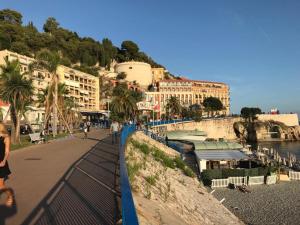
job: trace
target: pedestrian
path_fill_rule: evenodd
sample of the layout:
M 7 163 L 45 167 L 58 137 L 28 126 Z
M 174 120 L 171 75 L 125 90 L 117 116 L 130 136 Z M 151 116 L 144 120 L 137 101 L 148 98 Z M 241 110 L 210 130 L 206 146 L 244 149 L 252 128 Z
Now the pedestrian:
M 14 199 L 13 196 L 12 191 L 6 188 L 5 186 L 5 182 L 8 178 L 8 175 L 12 174 L 11 173 L 8 163 L 8 159 L 10 151 L 10 138 L 8 132 L 3 123 L 0 123 L 0 192 L 2 192 L 6 193 L 7 197 L 7 199 L 5 205 L 10 208 L 13 204 Z
M 112 144 L 113 144 L 117 143 L 117 137 L 119 129 L 120 129 L 119 124 L 117 121 L 113 120 L 110 127 L 110 131 L 112 135 Z
M 89 121 L 87 121 L 87 132 L 91 132 L 90 131 L 91 122 Z
M 84 135 L 84 139 L 88 139 L 87 138 L 88 127 L 86 122 L 84 122 L 83 127 Z

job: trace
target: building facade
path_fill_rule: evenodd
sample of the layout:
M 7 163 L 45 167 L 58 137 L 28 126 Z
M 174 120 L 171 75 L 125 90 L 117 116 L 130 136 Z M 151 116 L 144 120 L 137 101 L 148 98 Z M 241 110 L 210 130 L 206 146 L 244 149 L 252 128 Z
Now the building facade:
M 165 73 L 168 71 L 164 69 L 166 68 L 161 68 L 161 67 L 159 68 L 151 68 L 151 70 L 153 78 L 153 83 L 156 83 L 165 79 Z
M 197 81 L 185 79 L 169 80 L 163 80 L 159 82 L 158 91 L 145 93 L 146 98 L 145 101 L 151 102 L 152 105 L 159 105 L 160 113 L 165 113 L 168 100 L 173 96 L 178 98 L 182 106 L 187 107 L 191 105 L 196 104 L 202 105 L 205 98 L 211 97 L 215 97 L 219 99 L 222 103 L 225 109 L 219 112 L 222 114 L 227 115 L 230 113 L 230 99 L 229 86 L 224 83 L 217 82 L 203 81 Z
M 100 89 L 99 82 L 99 78 L 89 74 L 84 73 L 80 71 L 60 65 L 59 65 L 56 72 L 61 83 L 65 83 L 66 87 L 69 92 L 69 96 L 74 99 L 76 104 L 79 106 L 78 108 L 80 112 L 90 112 L 99 111 Z M 26 76 L 30 77 L 33 81 L 35 95 L 33 97 L 33 101 L 37 100 L 37 94 L 42 92 L 51 83 L 52 79 L 52 75 L 46 70 L 42 70 L 36 69 L 31 73 L 26 74 Z M 0 65 L 5 65 L 5 57 L 10 61 L 19 60 L 21 73 L 25 73 L 29 72 L 29 65 L 33 63 L 35 59 L 22 55 L 6 50 L 2 50 L 4 51 L 0 51 Z M 44 108 L 39 108 L 33 104 L 32 109 L 27 115 L 30 122 L 41 122 L 44 114 Z

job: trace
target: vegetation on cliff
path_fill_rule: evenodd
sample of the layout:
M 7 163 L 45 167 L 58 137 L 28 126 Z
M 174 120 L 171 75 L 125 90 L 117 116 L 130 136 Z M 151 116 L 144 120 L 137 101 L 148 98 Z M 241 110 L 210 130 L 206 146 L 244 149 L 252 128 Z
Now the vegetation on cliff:
M 165 147 L 139 132 L 132 136 L 132 139 L 128 142 L 126 150 L 126 162 L 132 188 L 135 205 L 139 220 L 139 224 L 146 224 L 150 225 L 155 224 L 189 225 L 194 224 L 243 224 L 239 220 L 224 207 L 212 196 L 202 186 L 194 174 L 177 155 L 176 151 Z
M 39 32 L 31 21 L 27 25 L 23 25 L 22 20 L 22 14 L 16 11 L 8 9 L 0 10 L 0 50 L 7 49 L 33 58 L 39 50 L 46 48 L 51 51 L 58 52 L 62 59 L 62 63 L 67 66 L 75 65 L 75 68 L 90 73 L 95 74 L 95 70 L 93 68 L 98 65 L 109 68 L 112 61 L 123 62 L 129 60 L 134 60 L 148 63 L 153 67 L 163 67 L 158 64 L 150 57 L 146 53 L 141 52 L 137 44 L 129 40 L 123 41 L 120 48 L 113 45 L 112 41 L 107 38 L 103 38 L 101 42 L 98 41 L 90 37 L 81 37 L 75 32 L 62 27 L 56 19 L 52 17 L 47 19 L 43 27 L 44 32 Z

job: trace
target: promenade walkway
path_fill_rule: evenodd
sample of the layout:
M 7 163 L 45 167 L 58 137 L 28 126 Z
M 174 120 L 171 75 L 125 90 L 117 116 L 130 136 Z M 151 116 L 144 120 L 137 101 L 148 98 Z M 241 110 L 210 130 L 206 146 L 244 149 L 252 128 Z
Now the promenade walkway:
M 82 139 L 81 135 L 63 140 L 58 140 L 48 144 L 36 145 L 25 149 L 12 152 L 11 156 L 9 160 L 11 169 L 13 173 L 10 180 L 7 182 L 8 186 L 12 187 L 16 197 L 16 206 L 12 209 L 8 209 L 0 205 L 0 225 L 36 224 L 115 224 L 120 218 L 119 202 L 120 191 L 118 185 L 119 178 L 118 163 L 118 145 L 111 145 L 111 140 L 107 131 L 101 130 L 89 132 L 89 138 L 85 140 Z

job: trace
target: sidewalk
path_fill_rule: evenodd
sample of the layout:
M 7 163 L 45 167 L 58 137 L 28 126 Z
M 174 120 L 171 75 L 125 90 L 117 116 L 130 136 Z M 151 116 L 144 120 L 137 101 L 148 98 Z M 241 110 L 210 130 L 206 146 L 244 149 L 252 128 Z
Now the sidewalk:
M 46 144 L 31 146 L 25 149 L 17 150 L 12 152 L 9 161 L 12 174 L 6 185 L 14 189 L 16 200 L 16 205 L 15 212 L 7 213 L 4 219 L 5 225 L 30 224 L 94 224 L 95 222 L 102 224 L 113 224 L 118 218 L 117 196 L 119 195 L 117 186 L 118 160 L 118 145 L 112 146 L 107 131 L 101 130 L 89 132 L 89 138 L 84 140 L 79 137 L 70 138 Z M 102 209 L 106 210 L 103 215 Z

